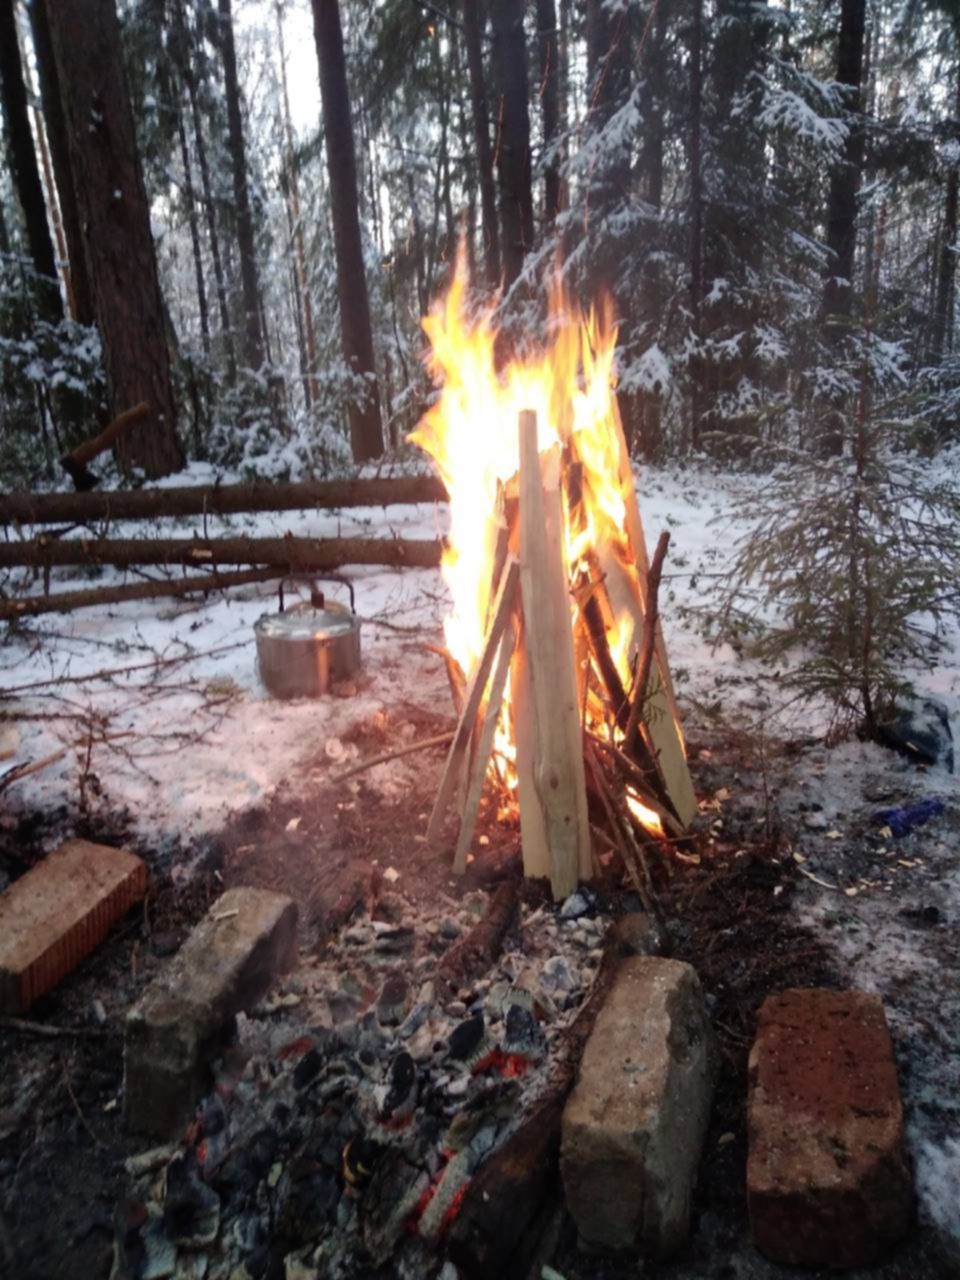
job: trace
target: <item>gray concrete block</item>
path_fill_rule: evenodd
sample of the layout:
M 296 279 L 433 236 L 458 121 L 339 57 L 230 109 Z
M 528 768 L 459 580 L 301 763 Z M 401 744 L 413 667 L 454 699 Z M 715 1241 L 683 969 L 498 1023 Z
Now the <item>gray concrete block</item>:
M 161 1137 L 174 1136 L 188 1121 L 211 1084 L 210 1063 L 231 1039 L 236 1014 L 250 1008 L 267 992 L 277 974 L 293 966 L 296 948 L 297 906 L 289 897 L 265 890 L 238 887 L 223 894 L 193 931 L 179 952 L 127 1015 L 125 1034 L 125 1120 L 131 1129 Z
M 578 1082 L 566 1105 L 562 1125 L 561 1168 L 567 1203 L 585 1247 L 619 1250 L 641 1250 L 655 1256 L 669 1255 L 682 1243 L 689 1229 L 690 1201 L 708 1120 L 713 1084 L 712 1036 L 698 979 L 692 967 L 676 960 L 634 955 L 624 960 L 584 1051 Z

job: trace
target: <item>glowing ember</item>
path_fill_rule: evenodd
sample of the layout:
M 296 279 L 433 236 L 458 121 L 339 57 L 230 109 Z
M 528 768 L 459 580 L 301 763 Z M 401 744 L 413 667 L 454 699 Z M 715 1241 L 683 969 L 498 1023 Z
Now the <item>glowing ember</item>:
M 575 627 L 592 593 L 591 584 L 608 582 L 600 622 L 624 692 L 632 689 L 639 618 L 635 606 L 618 605 L 611 575 L 631 580 L 618 599 L 637 601 L 639 584 L 626 530 L 627 510 L 621 459 L 622 439 L 615 397 L 614 353 L 617 333 L 608 304 L 583 314 L 557 284 L 550 291 L 547 346 L 523 352 L 498 372 L 495 355 L 496 332 L 491 309 L 467 315 L 467 272 L 462 252 L 451 288 L 422 324 L 432 346 L 428 364 L 441 392 L 410 437 L 433 458 L 450 497 L 450 529 L 442 569 L 453 603 L 444 625 L 447 649 L 465 674 L 474 670 L 485 645 L 504 495 L 514 491 L 519 462 L 517 417 L 524 409 L 536 411 L 540 454 L 559 444 L 565 455 L 564 547 L 571 580 L 571 622 Z M 512 760 L 514 739 L 508 689 L 496 743 L 498 756 Z M 610 732 L 608 713 L 587 684 L 585 714 L 588 726 Z M 663 832 L 656 814 L 637 803 L 636 814 L 652 832 Z

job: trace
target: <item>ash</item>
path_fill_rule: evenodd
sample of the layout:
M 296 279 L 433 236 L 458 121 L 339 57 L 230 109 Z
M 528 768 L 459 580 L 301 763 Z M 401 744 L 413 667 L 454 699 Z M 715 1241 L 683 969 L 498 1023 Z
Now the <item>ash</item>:
M 151 1280 L 170 1275 L 218 1280 L 319 1274 L 344 1280 L 379 1274 L 413 1278 L 441 1274 L 443 1241 L 473 1174 L 545 1094 L 566 1051 L 564 1033 L 588 993 L 601 959 L 605 928 L 588 893 L 577 893 L 562 907 L 519 905 L 500 957 L 486 973 L 470 981 L 461 962 L 489 910 L 489 895 L 475 891 L 458 902 L 438 894 L 434 908 L 413 907 L 400 893 L 385 892 L 367 918 L 351 925 L 249 1016 L 239 1016 L 236 1043 L 216 1067 L 216 1084 L 181 1143 L 127 1160 L 128 1186 L 115 1275 Z

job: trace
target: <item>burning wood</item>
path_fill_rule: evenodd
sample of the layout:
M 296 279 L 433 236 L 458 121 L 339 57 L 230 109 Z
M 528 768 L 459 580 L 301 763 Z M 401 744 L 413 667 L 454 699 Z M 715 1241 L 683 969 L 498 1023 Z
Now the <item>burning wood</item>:
M 460 828 L 453 867 L 464 871 L 485 778 L 498 787 L 501 804 L 519 809 L 525 874 L 550 877 L 555 898 L 565 897 L 593 871 L 592 829 L 600 832 L 642 887 L 644 847 L 680 837 L 697 811 L 658 617 L 657 596 L 668 539 L 664 534 L 649 566 L 630 464 L 613 393 L 616 331 L 607 316 L 579 316 L 558 288 L 551 294 L 551 344 L 543 354 L 516 359 L 498 376 L 494 356 L 495 331 L 488 313 L 472 323 L 464 319 L 465 277 L 462 263 L 448 297 L 425 322 L 442 393 L 411 437 L 433 457 L 450 498 L 451 528 L 442 568 L 452 597 L 445 652 L 453 688 L 465 687 L 458 724 L 427 834 L 436 843 L 459 785 Z

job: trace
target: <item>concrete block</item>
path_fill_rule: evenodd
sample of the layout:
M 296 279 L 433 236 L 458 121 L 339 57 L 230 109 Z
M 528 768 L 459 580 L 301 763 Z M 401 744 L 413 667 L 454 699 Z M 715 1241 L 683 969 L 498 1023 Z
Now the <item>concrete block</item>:
M 756 1247 L 775 1262 L 812 1267 L 864 1267 L 881 1260 L 910 1226 L 914 1191 L 905 1153 L 902 1110 L 892 1046 L 881 1001 L 863 992 L 793 989 L 768 998 L 759 1012 L 757 1034 L 749 1062 L 747 1191 L 752 1233 Z
M 578 1082 L 567 1103 L 562 1122 L 561 1169 L 567 1203 L 584 1246 L 619 1250 L 638 1249 L 656 1256 L 668 1255 L 682 1243 L 689 1229 L 690 1200 L 708 1119 L 713 1083 L 712 1035 L 698 978 L 691 966 L 676 960 L 632 955 L 623 962 L 585 1048 Z
M 0 897 L 0 1014 L 21 1014 L 40 996 L 49 991 L 99 945 L 111 928 L 147 891 L 147 868 L 141 859 L 126 851 L 78 839 L 66 842 L 14 883 Z
M 193 931 L 176 956 L 127 1015 L 125 1043 L 125 1117 L 129 1128 L 161 1137 L 172 1137 L 189 1121 L 196 1106 L 211 1086 L 210 1064 L 233 1036 L 235 1014 L 248 1009 L 265 995 L 276 975 L 294 965 L 297 912 L 295 903 L 284 895 L 254 888 L 236 888 L 224 893 Z

